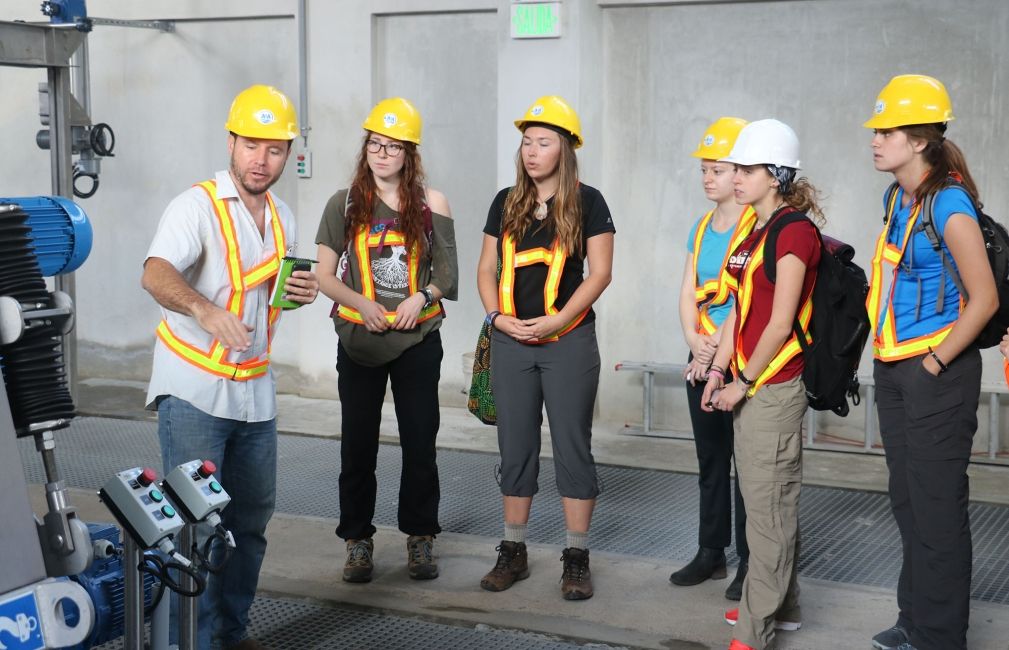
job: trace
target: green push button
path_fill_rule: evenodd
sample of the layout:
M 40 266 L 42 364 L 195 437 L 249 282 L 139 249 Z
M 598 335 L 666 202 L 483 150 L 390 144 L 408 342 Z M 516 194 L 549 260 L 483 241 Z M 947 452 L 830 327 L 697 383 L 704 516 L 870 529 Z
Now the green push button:
M 167 505 L 162 506 L 161 511 L 164 516 L 168 518 L 174 517 L 176 514 L 176 512 L 172 506 L 165 504 Z
M 160 491 L 156 489 L 152 489 L 149 494 L 150 498 L 155 502 L 159 502 L 163 501 L 164 497 Z
M 210 489 L 216 494 L 222 493 L 223 488 L 219 483 L 215 481 L 211 481 L 209 484 Z

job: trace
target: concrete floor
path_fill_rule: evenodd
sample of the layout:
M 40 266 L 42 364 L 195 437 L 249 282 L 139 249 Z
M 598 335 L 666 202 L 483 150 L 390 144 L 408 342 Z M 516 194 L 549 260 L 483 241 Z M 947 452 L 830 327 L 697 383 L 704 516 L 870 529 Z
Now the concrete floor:
M 586 602 L 566 602 L 559 597 L 560 548 L 538 544 L 530 547 L 531 578 L 498 595 L 480 590 L 478 580 L 494 563 L 496 539 L 456 534 L 440 534 L 436 545 L 442 576 L 431 582 L 410 581 L 405 572 L 405 536 L 390 528 L 381 528 L 376 537 L 376 578 L 367 585 L 352 585 L 339 580 L 345 551 L 333 532 L 336 520 L 277 514 L 268 531 L 270 544 L 261 577 L 260 590 L 271 595 L 359 605 L 377 610 L 459 622 L 523 629 L 602 643 L 660 649 L 726 648 L 732 631 L 722 620 L 724 610 L 734 605 L 722 596 L 727 581 L 708 582 L 692 588 L 675 588 L 666 581 L 669 573 L 677 568 L 662 561 L 613 553 L 592 552 L 596 597 Z M 799 632 L 779 633 L 776 648 L 795 650 L 869 648 L 871 635 L 893 623 L 897 611 L 893 591 L 803 578 L 803 628 Z M 594 428 L 594 450 L 598 462 L 633 467 L 693 472 L 697 471 L 691 442 L 620 435 L 618 426 L 602 423 Z M 882 457 L 809 450 L 804 457 L 806 483 L 885 492 L 886 470 Z M 142 410 L 143 385 L 91 379 L 83 381 L 78 401 L 83 414 L 149 419 L 154 415 Z M 336 436 L 340 420 L 340 403 L 281 395 L 279 427 L 284 432 L 306 435 Z M 482 425 L 463 409 L 443 409 L 439 447 L 496 452 L 495 429 Z M 980 650 L 1009 650 L 1009 607 L 974 601 L 972 605 L 970 648 Z M 973 499 L 994 503 L 1009 504 L 1009 468 L 975 465 L 971 469 Z M 74 491 L 73 500 L 85 518 L 107 518 L 92 492 Z M 387 442 L 397 442 L 391 404 L 383 420 L 382 435 Z M 36 512 L 44 501 L 38 486 L 31 487 Z

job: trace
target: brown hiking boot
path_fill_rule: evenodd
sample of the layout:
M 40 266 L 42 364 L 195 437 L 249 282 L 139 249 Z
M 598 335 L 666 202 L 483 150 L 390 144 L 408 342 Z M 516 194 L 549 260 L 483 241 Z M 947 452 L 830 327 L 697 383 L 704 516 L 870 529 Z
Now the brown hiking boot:
M 593 597 L 593 588 L 589 563 L 589 550 L 570 547 L 563 550 L 561 559 L 563 563 L 563 569 L 561 581 L 561 589 L 564 600 L 584 600 Z
M 482 578 L 480 585 L 483 589 L 496 592 L 503 591 L 511 587 L 516 581 L 525 579 L 529 576 L 527 548 L 524 542 L 503 541 L 496 548 L 498 555 L 495 567 Z
M 434 537 L 429 535 L 423 536 L 410 535 L 407 541 L 409 578 L 417 580 L 425 580 L 438 578 L 438 567 L 433 554 L 433 545 Z
M 347 540 L 347 556 L 343 571 L 343 580 L 347 582 L 358 583 L 370 582 L 374 569 L 373 558 L 374 543 L 372 538 L 357 540 Z

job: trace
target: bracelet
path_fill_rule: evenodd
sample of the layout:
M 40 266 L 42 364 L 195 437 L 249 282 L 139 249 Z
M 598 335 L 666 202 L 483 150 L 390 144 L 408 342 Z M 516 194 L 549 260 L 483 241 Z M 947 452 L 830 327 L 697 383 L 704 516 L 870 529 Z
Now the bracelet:
M 747 387 L 752 386 L 754 382 L 746 377 L 741 370 L 737 370 L 736 377 Z
M 724 372 L 716 366 L 712 366 L 714 367 L 709 368 L 708 372 L 709 376 L 712 375 L 718 376 L 724 383 L 725 377 Z
M 725 369 L 712 363 L 711 365 L 710 363 L 708 370 L 711 371 L 715 371 L 719 373 L 724 377 L 725 371 Z
M 425 298 L 425 304 L 423 308 L 426 309 L 432 305 L 434 301 L 433 292 L 426 287 L 420 288 L 419 292 L 423 294 Z
M 928 352 L 938 365 L 940 369 L 939 374 L 947 371 L 948 367 L 938 356 L 934 351 L 930 345 L 928 348 Z
M 488 313 L 485 318 L 485 322 L 489 327 L 493 328 L 495 319 L 502 314 L 500 311 L 495 310 Z

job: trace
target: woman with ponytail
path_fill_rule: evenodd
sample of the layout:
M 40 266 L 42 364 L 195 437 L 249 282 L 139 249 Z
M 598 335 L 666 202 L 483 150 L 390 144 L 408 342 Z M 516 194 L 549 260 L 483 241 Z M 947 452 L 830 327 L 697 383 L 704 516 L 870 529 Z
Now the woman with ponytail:
M 516 159 L 516 185 L 498 193 L 489 210 L 478 268 L 478 289 L 493 331 L 491 377 L 497 412 L 498 439 L 501 456 L 500 477 L 505 529 L 494 568 L 480 581 L 483 589 L 502 592 L 529 575 L 526 534 L 531 505 L 537 490 L 543 405 L 548 413 L 557 487 L 562 500 L 568 539 L 562 557 L 561 594 L 566 600 L 583 600 L 593 596 L 588 539 L 592 513 L 599 490 L 591 446 L 591 429 L 600 369 L 593 305 L 610 282 L 615 227 L 601 192 L 579 181 L 576 150 L 582 143 L 580 122 L 574 110 L 559 96 L 545 96 L 537 100 L 515 124 L 523 135 Z
M 729 650 L 761 650 L 771 646 L 776 630 L 798 630 L 801 626 L 797 571 L 799 555 L 798 511 L 802 474 L 802 422 L 808 406 L 802 377 L 804 357 L 794 324 L 807 336 L 812 315 L 812 295 L 822 248 L 816 225 L 823 222 L 815 188 L 804 178 L 796 178 L 800 167 L 798 138 L 792 129 L 778 120 L 769 119 L 748 123 L 740 133 L 727 161 L 735 164 L 734 191 L 737 204 L 751 205 L 757 216 L 753 232 L 737 246 L 726 264 L 727 282 L 735 288 L 735 306 L 726 319 L 701 400 L 703 410 L 733 412 L 735 459 L 739 484 L 746 509 L 746 538 L 750 553 L 739 608 L 727 611 L 724 619 L 736 629 Z M 774 248 L 764 245 L 771 235 L 776 237 Z M 731 364 L 736 379 L 726 379 Z
M 904 75 L 893 78 L 879 94 L 873 115 L 863 126 L 874 130 L 871 145 L 876 170 L 893 174 L 896 181 L 884 197 L 885 219 L 872 262 L 868 310 L 873 330 L 874 374 L 879 424 L 890 476 L 889 491 L 891 506 L 901 536 L 903 559 L 897 594 L 899 612 L 896 624 L 872 638 L 874 648 L 910 650 L 956 650 L 966 648 L 972 556 L 972 546 L 968 513 L 969 491 L 967 469 L 976 427 L 981 375 L 981 354 L 973 343 L 998 306 L 998 298 L 977 216 L 978 192 L 960 149 L 944 135 L 953 116 L 950 99 L 941 81 L 924 75 Z M 930 241 L 921 205 L 930 196 L 932 225 L 940 246 L 936 250 Z
M 411 579 L 433 579 L 439 575 L 433 549 L 434 537 L 441 531 L 438 519 L 440 492 L 435 443 L 440 421 L 438 387 L 443 351 L 439 329 L 444 315 L 441 300 L 456 300 L 458 272 L 453 224 L 447 199 L 438 191 L 425 187 L 420 155 L 421 117 L 412 104 L 403 98 L 390 98 L 376 104 L 363 124 L 364 132 L 351 187 L 337 192 L 326 205 L 316 238 L 321 291 L 334 301 L 333 321 L 339 338 L 337 362 L 339 396 L 342 407 L 341 466 L 339 480 L 340 519 L 336 534 L 346 542 L 347 554 L 342 580 L 367 583 L 372 577 L 375 527 L 372 522 L 376 501 L 376 471 L 381 414 L 387 383 L 391 382 L 403 459 L 398 504 L 398 527 L 407 537 L 407 569 Z

